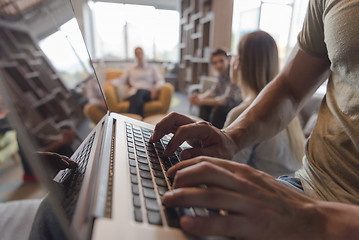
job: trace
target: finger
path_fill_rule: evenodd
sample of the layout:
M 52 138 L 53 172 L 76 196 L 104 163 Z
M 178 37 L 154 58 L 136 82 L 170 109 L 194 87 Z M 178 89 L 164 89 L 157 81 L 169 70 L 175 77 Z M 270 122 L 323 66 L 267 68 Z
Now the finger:
M 233 237 L 236 239 L 249 239 L 250 238 L 257 239 L 255 236 L 256 232 L 253 225 L 248 220 L 245 216 L 231 215 L 226 216 L 221 216 L 199 217 L 192 217 L 186 216 L 181 218 L 180 221 L 181 228 L 185 231 L 192 234 L 202 236 L 216 236 Z
M 210 125 L 198 123 L 191 123 L 193 124 L 189 124 L 178 127 L 178 128 L 176 132 L 169 142 L 164 153 L 166 156 L 170 155 L 184 142 L 188 139 L 197 139 L 203 141 L 207 139 L 209 137 L 210 131 L 214 131 Z
M 259 171 L 245 164 L 241 164 L 236 162 L 231 161 L 212 157 L 200 156 L 202 157 L 198 157 L 184 161 L 178 163 L 173 166 L 166 172 L 167 176 L 174 178 L 180 178 L 176 176 L 178 171 L 185 169 L 187 173 L 187 168 L 192 172 L 185 181 L 188 181 L 194 179 L 198 176 L 206 175 L 210 171 L 217 169 L 212 167 L 209 165 L 214 165 L 224 169 L 232 173 L 236 176 L 237 181 L 240 181 L 242 190 L 245 191 L 244 186 L 251 184 L 263 189 L 275 191 L 277 182 L 273 177 L 261 171 Z M 199 165 L 199 166 L 192 169 L 189 167 Z M 199 163 L 207 163 L 209 164 L 202 165 Z M 204 182 L 201 184 L 205 184 Z
M 252 189 L 251 184 L 245 181 L 238 177 L 228 170 L 226 169 L 208 162 L 202 162 L 195 165 L 190 166 L 177 172 L 174 179 L 173 188 L 194 187 L 204 185 L 213 187 L 217 187 L 225 189 L 232 191 L 237 191 L 242 193 L 250 191 Z
M 243 214 L 247 214 L 255 210 L 252 203 L 248 199 L 246 196 L 239 194 L 235 192 L 223 189 L 210 187 L 212 188 L 181 188 L 166 192 L 162 198 L 162 202 L 165 206 L 170 207 L 187 207 L 208 208 L 218 210 L 225 210 L 230 212 Z
M 73 169 L 79 166 L 78 165 L 75 161 L 74 161 L 67 157 L 68 156 L 61 155 L 62 160 L 66 161 L 68 164 L 68 168 Z
M 211 157 L 206 156 L 202 156 L 183 161 L 182 161 L 176 164 L 169 169 L 166 173 L 169 177 L 174 177 L 177 171 L 199 163 L 202 162 L 208 162 L 216 165 L 226 169 L 232 172 L 240 171 L 239 170 L 239 168 L 249 168 L 247 167 L 249 166 L 238 163 L 227 160 Z
M 171 132 L 174 127 L 175 129 L 180 126 L 192 123 L 196 122 L 195 121 L 188 117 L 174 112 L 175 113 L 171 113 L 161 120 L 156 126 L 153 134 L 150 139 L 151 142 L 156 142 L 162 138 L 163 136 L 169 132 Z
M 196 147 L 185 149 L 180 153 L 180 158 L 183 160 L 185 160 L 201 156 L 207 156 L 218 157 L 222 157 L 219 155 L 221 155 L 218 150 L 215 146 L 210 146 L 212 147 L 204 147 L 206 148 L 200 147 Z M 192 144 L 189 145 L 193 146 Z

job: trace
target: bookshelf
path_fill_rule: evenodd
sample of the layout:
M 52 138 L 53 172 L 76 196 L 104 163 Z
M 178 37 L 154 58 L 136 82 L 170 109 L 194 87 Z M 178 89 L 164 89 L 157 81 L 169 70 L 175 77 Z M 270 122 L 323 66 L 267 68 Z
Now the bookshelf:
M 84 119 L 80 105 L 63 83 L 50 62 L 34 40 L 26 30 L 14 28 L 7 25 L 0 24 L 0 69 L 9 88 L 16 100 L 15 103 L 20 110 L 22 117 L 28 129 L 32 129 L 34 134 L 38 134 L 37 129 L 41 129 L 41 126 L 50 124 L 54 129 L 58 129 L 60 125 L 63 121 L 70 122 L 71 125 L 76 126 Z
M 233 0 L 181 0 L 181 8 L 180 12 L 181 16 L 180 25 L 180 49 L 179 80 L 179 90 L 185 93 L 189 85 L 198 83 L 201 76 L 213 76 L 213 74 L 210 63 L 210 56 L 212 52 L 218 48 L 229 51 L 231 46 L 232 19 L 233 5 Z

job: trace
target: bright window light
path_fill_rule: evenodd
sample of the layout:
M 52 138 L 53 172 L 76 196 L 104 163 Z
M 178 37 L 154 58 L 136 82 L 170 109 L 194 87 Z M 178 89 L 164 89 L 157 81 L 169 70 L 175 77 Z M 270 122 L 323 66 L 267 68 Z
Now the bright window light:
M 101 2 L 91 3 L 91 9 L 93 14 L 94 24 L 94 32 L 95 50 L 96 58 L 107 60 L 125 60 L 134 58 L 134 48 L 140 46 L 143 48 L 147 58 L 151 60 L 168 61 L 178 62 L 179 30 L 179 14 L 177 11 L 165 10 L 160 10 L 151 6 L 128 4 Z
M 67 88 L 71 89 L 84 80 L 92 73 L 92 70 L 89 63 L 89 59 L 83 39 L 75 19 L 72 19 L 61 26 L 59 30 L 39 42 L 40 47 L 57 71 Z

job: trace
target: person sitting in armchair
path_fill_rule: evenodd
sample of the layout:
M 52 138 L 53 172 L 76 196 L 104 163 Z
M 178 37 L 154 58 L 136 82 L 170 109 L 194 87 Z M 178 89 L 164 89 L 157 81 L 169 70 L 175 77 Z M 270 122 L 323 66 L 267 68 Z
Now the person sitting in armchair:
M 112 84 L 116 85 L 119 89 L 126 83 L 129 87 L 125 97 L 130 103 L 128 113 L 138 114 L 139 115 L 144 116 L 144 112 L 143 108 L 145 103 L 158 98 L 159 90 L 165 82 L 164 79 L 158 71 L 156 67 L 150 64 L 148 64 L 145 60 L 143 49 L 140 47 L 135 48 L 135 49 L 135 55 L 137 64 L 132 67 L 124 74 L 117 80 L 112 81 L 111 85 Z

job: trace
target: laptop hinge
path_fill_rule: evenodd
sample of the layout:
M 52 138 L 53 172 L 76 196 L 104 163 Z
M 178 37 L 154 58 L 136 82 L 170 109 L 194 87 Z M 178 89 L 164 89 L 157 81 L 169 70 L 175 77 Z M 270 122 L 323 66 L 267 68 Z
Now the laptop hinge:
M 91 209 L 92 209 L 92 217 L 111 217 L 112 197 L 112 190 L 114 149 L 115 140 L 116 120 L 111 117 L 107 117 L 107 123 L 105 127 L 105 133 L 104 131 L 103 141 L 100 152 L 97 159 L 96 159 L 98 170 L 96 173 L 95 189 L 94 193 L 94 204 Z

